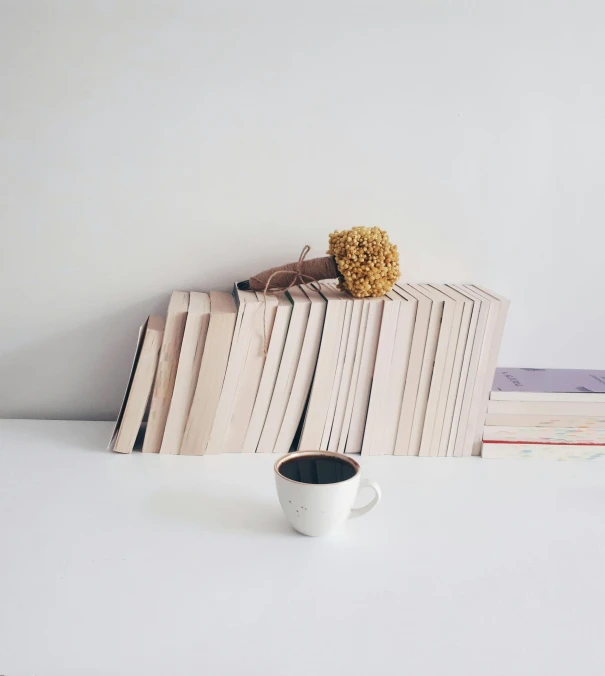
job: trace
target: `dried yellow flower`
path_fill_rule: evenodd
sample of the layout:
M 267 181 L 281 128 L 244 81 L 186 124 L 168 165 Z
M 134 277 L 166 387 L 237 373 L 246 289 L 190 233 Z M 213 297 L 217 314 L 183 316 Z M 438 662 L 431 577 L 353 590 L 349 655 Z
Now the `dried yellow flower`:
M 340 274 L 338 287 L 357 297 L 371 297 L 380 296 L 390 291 L 400 275 L 397 246 L 391 243 L 386 232 L 378 227 L 368 227 L 358 226 L 346 231 L 335 231 L 329 235 L 329 248 L 327 253 L 334 257 Z

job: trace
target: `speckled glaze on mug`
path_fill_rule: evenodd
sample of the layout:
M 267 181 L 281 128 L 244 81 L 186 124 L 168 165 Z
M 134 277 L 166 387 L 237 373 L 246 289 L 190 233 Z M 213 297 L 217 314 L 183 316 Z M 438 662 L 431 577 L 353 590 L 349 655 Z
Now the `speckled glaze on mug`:
M 355 518 L 367 513 L 377 505 L 381 498 L 381 488 L 374 482 L 361 478 L 359 464 L 347 455 L 323 451 L 300 451 L 285 455 L 276 461 L 274 468 L 276 487 L 280 503 L 286 517 L 292 526 L 302 534 L 310 536 L 321 536 L 329 533 L 349 518 Z M 286 463 L 306 458 L 328 458 L 349 464 L 355 472 L 350 478 L 332 483 L 307 483 L 286 477 L 281 471 Z M 365 488 L 371 488 L 374 492 L 374 498 L 366 505 L 359 508 L 353 508 L 357 495 Z

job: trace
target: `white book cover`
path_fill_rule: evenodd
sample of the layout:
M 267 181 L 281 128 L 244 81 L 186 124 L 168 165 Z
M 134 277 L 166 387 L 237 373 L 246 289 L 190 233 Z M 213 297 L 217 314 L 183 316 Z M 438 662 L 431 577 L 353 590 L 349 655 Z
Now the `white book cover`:
M 225 435 L 235 406 L 236 395 L 255 325 L 256 316 L 260 306 L 256 293 L 251 291 L 242 291 L 235 287 L 233 293 L 237 309 L 236 324 L 228 362 L 220 397 L 205 454 L 219 454 L 228 450 L 224 444 Z
M 369 306 L 367 323 L 355 393 L 353 407 L 345 449 L 345 453 L 360 453 L 367 416 L 369 399 L 377 352 L 381 320 L 385 302 L 385 297 L 365 299 Z
M 285 454 L 290 451 L 299 424 L 305 408 L 315 370 L 321 339 L 327 304 L 323 296 L 312 287 L 302 287 L 311 302 L 309 318 L 301 351 L 289 399 L 275 444 L 273 452 Z
M 272 295 L 267 295 L 265 300 L 263 293 L 257 293 L 258 302 L 254 315 L 252 331 L 237 388 L 231 415 L 224 436 L 222 446 L 223 452 L 242 452 L 245 438 L 260 384 L 262 374 L 265 363 L 264 345 L 266 336 L 269 341 L 273 328 L 279 299 Z
M 168 308 L 158 366 L 152 394 L 146 431 L 142 450 L 146 453 L 159 453 L 171 402 L 176 376 L 182 341 L 184 333 L 189 303 L 189 292 L 174 291 L 171 296 Z
M 493 414 L 488 412 L 485 423 L 486 426 L 532 427 L 577 427 L 605 429 L 605 417 L 594 416 L 554 415 L 526 414 Z
M 430 293 L 428 289 L 419 285 L 411 285 L 416 289 L 432 299 L 431 312 L 427 334 L 427 339 L 422 360 L 422 367 L 409 444 L 408 455 L 419 455 L 428 405 L 432 378 L 435 362 L 445 302 L 443 296 Z
M 394 449 L 394 455 L 408 455 L 410 450 L 410 443 L 416 407 L 419 397 L 420 384 L 425 351 L 432 308 L 432 300 L 409 284 L 396 285 L 396 287 L 416 299 L 417 307 L 408 367 L 406 375 L 404 389 L 399 418 Z
M 320 450 L 335 378 L 344 324 L 346 305 L 346 296 L 328 284 L 322 284 L 319 289 L 326 303 L 325 315 L 316 366 L 305 414 L 299 446 L 303 450 Z
M 405 302 L 400 295 L 391 292 L 385 296 L 375 363 L 369 401 L 367 417 L 361 450 L 362 454 L 380 455 L 385 453 L 378 442 L 379 433 L 385 424 L 384 413 L 388 395 L 389 375 L 392 365 L 399 314 L 401 304 Z
M 506 401 L 489 401 L 487 408 L 488 414 L 535 414 L 552 416 L 561 415 L 575 416 L 579 417 L 584 416 L 605 416 L 605 403 L 595 402 L 528 402 Z
M 462 305 L 454 298 L 444 290 L 444 285 L 423 285 L 423 288 L 430 288 L 431 292 L 441 294 L 444 299 L 444 307 L 440 332 L 432 378 L 419 455 L 424 456 L 438 456 L 440 439 L 449 389 L 452 377 L 452 372 L 462 312 Z
M 344 422 L 347 403 L 349 397 L 351 386 L 357 349 L 362 316 L 363 303 L 363 299 L 357 298 L 351 299 L 351 316 L 347 339 L 343 366 L 341 383 L 337 391 L 337 398 L 333 421 L 329 436 L 328 450 L 334 452 L 338 452 Z
M 266 420 L 277 379 L 280 365 L 285 346 L 293 306 L 289 296 L 284 292 L 279 292 L 277 296 L 278 304 L 269 343 L 268 353 L 265 362 L 257 395 L 254 404 L 250 420 L 243 444 L 242 452 L 249 453 L 256 452 L 262 431 Z
M 485 459 L 525 459 L 548 460 L 605 460 L 605 445 L 577 445 L 565 444 L 561 445 L 545 444 L 522 444 L 500 443 L 483 443 L 481 456 Z
M 150 316 L 140 329 L 135 354 L 127 388 L 109 446 L 111 450 L 121 453 L 131 453 L 140 430 L 151 393 L 157 368 L 160 349 L 162 344 L 165 322 L 163 317 L 155 316 Z
M 486 416 L 487 404 L 496 369 L 498 358 L 506 323 L 510 301 L 502 296 L 480 286 L 472 285 L 473 290 L 487 298 L 493 303 L 497 303 L 498 313 L 494 330 L 489 347 L 486 369 L 480 395 L 476 417 L 471 422 L 474 428 L 472 455 L 479 456 L 481 452 L 482 436 L 482 430 Z
M 344 298 L 345 308 L 344 319 L 339 348 L 334 379 L 320 446 L 320 450 L 328 450 L 329 443 L 335 417 L 339 394 L 343 386 L 343 378 L 346 353 L 351 324 L 353 308 L 353 299 L 346 293 Z M 340 293 L 345 293 L 337 290 Z
M 473 388 L 469 383 L 471 378 L 470 371 L 472 355 L 478 328 L 481 301 L 479 297 L 474 294 L 469 294 L 460 286 L 452 285 L 452 288 L 468 299 L 470 307 L 470 316 L 460 371 L 458 384 L 449 429 L 445 429 L 442 435 L 442 441 L 440 445 L 440 455 L 442 451 L 442 442 L 446 444 L 446 456 L 453 457 L 457 437 L 462 415 L 462 410 L 465 394 L 468 388 Z M 464 332 L 464 324 L 465 320 L 463 315 L 463 321 L 461 325 L 461 337 Z M 450 411 L 446 410 L 446 421 Z
M 386 381 L 386 374 L 387 362 L 391 359 L 395 332 L 398 308 L 398 303 L 393 302 L 391 298 L 385 297 L 384 307 L 380 321 L 375 362 L 373 371 L 369 396 L 366 420 L 364 428 L 361 449 L 361 454 L 372 454 L 371 450 L 374 439 L 374 431 L 379 408 L 383 400 Z
M 560 427 L 556 428 L 540 427 L 485 426 L 483 430 L 483 442 L 539 443 L 550 444 L 605 444 L 605 429 L 600 428 L 572 427 Z
M 201 455 L 205 453 L 222 390 L 237 319 L 237 311 L 232 294 L 215 291 L 210 291 L 210 319 L 196 387 L 187 422 L 180 451 L 180 455 Z
M 472 454 L 472 439 L 473 431 L 470 424 L 473 402 L 476 392 L 482 353 L 486 356 L 484 350 L 486 327 L 491 313 L 495 313 L 489 301 L 465 286 L 454 287 L 462 291 L 474 299 L 475 303 L 479 305 L 479 311 L 477 328 L 474 338 L 470 360 L 466 386 L 462 403 L 456 438 L 454 446 L 454 456 L 459 457 Z
M 376 447 L 381 454 L 392 455 L 394 452 L 411 354 L 418 304 L 418 299 L 396 286 L 391 293 L 395 293 L 402 298 L 399 307 L 393 353 L 388 373 L 388 379 L 386 395 L 382 408 L 380 422 L 375 428 L 374 434 Z
M 473 305 L 473 301 L 467 296 L 459 293 L 448 285 L 438 285 L 438 289 L 450 296 L 456 301 L 456 310 L 446 365 L 446 375 L 450 373 L 448 386 L 443 388 L 440 402 L 438 406 L 436 425 L 433 438 L 433 446 L 437 451 L 437 455 L 441 457 L 447 456 L 447 449 L 453 422 L 453 415 L 460 383 L 463 360 L 466 349 Z
M 147 318 L 144 323 L 139 329 L 135 350 L 127 384 L 124 395 L 113 431 L 108 445 L 107 450 L 114 450 L 116 440 L 123 418 L 129 394 L 131 389 L 136 367 L 141 353 L 144 338 L 149 318 Z M 160 346 L 158 346 L 158 351 L 161 344 L 161 336 L 160 338 Z
M 340 436 L 337 451 L 344 454 L 349 431 L 359 376 L 360 367 L 369 314 L 369 304 L 368 299 L 360 299 L 362 303 L 361 310 L 361 317 L 354 357 L 353 367 Z
M 272 453 L 279 433 L 291 392 L 305 336 L 311 308 L 311 302 L 300 286 L 290 288 L 287 294 L 293 304 L 290 322 L 275 384 L 266 418 L 257 447 L 257 452 L 264 453 Z
M 178 454 L 182 441 L 198 378 L 210 317 L 210 296 L 206 293 L 190 292 L 189 306 L 178 364 L 176 378 L 171 402 L 161 447 L 160 453 Z

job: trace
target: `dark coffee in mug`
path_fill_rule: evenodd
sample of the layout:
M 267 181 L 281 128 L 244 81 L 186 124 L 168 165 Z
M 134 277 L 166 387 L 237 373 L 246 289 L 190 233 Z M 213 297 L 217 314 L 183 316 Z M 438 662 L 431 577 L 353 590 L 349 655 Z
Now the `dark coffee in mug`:
M 345 455 L 322 451 L 297 451 L 286 455 L 278 459 L 274 466 L 274 476 L 280 504 L 290 524 L 301 533 L 312 536 L 317 536 L 326 534 L 350 518 L 358 517 L 370 511 L 380 501 L 381 493 L 378 484 L 360 477 L 360 467 L 354 459 Z M 353 507 L 360 491 L 368 488 L 374 492 L 374 498 L 362 507 Z
M 332 484 L 346 481 L 354 477 L 358 470 L 358 466 L 345 457 L 330 456 L 319 453 L 315 455 L 307 453 L 302 454 L 298 457 L 298 452 L 293 452 L 281 461 L 277 469 L 278 473 L 289 480 L 306 484 Z

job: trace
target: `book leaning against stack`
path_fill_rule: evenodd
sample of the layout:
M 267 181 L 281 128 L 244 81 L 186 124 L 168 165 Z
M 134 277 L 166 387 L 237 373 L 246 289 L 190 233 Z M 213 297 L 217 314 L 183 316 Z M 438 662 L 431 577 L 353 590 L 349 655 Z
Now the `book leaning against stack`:
M 483 436 L 483 447 L 482 454 L 484 458 L 528 458 L 559 460 L 592 460 L 605 458 L 605 371 L 560 369 L 499 368 L 496 373 L 491 393 Z
M 232 293 L 173 292 L 165 319 L 153 316 L 142 326 L 127 390 L 110 445 L 117 452 L 130 453 L 141 438 L 143 453 L 198 455 L 225 453 L 286 453 L 293 450 L 325 450 L 353 454 L 458 457 L 480 455 L 485 414 L 510 301 L 476 285 L 399 283 L 383 297 L 355 298 L 338 288 L 337 281 L 324 281 L 268 295 L 235 287 Z

